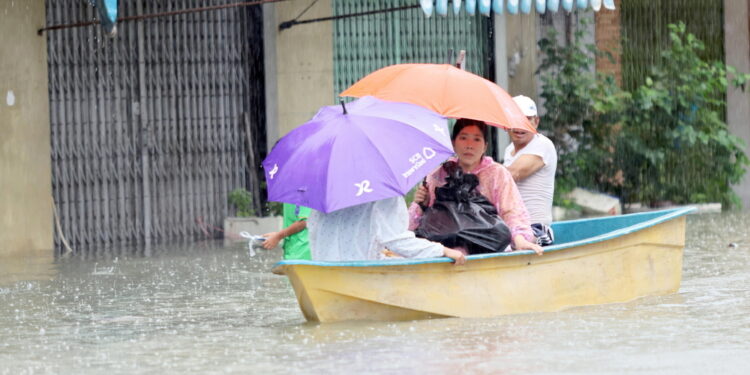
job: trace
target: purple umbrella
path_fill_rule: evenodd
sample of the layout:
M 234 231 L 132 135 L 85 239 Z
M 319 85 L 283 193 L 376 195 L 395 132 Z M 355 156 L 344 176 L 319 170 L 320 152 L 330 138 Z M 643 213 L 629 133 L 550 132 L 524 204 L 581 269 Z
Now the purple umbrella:
M 323 107 L 312 119 L 281 138 L 263 162 L 268 188 L 268 200 L 303 205 L 325 213 L 368 202 L 405 194 L 423 178 L 454 153 L 445 118 L 433 112 L 416 105 L 384 101 L 371 97 L 364 97 L 346 105 Z

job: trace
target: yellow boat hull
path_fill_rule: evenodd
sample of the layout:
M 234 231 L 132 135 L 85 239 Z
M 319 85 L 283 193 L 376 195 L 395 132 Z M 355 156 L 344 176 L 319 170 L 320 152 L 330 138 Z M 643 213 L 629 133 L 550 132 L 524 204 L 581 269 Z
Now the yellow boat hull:
M 350 320 L 407 320 L 446 317 L 490 317 L 508 314 L 557 311 L 568 307 L 628 301 L 644 296 L 675 293 L 680 287 L 685 233 L 685 216 L 680 216 L 642 229 L 619 235 L 599 236 L 601 240 L 581 241 L 585 244 L 559 247 L 540 256 L 527 252 L 495 254 L 470 257 L 465 265 L 458 266 L 445 262 L 416 262 L 412 261 L 370 262 L 328 263 L 297 261 L 279 263 L 273 272 L 287 275 L 293 287 L 303 314 L 308 321 L 331 322 Z

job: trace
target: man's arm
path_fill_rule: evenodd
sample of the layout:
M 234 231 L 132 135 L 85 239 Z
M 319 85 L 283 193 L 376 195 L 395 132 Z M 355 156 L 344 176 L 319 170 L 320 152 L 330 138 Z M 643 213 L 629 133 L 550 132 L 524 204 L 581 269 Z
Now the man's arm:
M 520 182 L 539 170 L 545 165 L 543 159 L 538 155 L 524 154 L 519 157 L 509 166 L 507 168 L 510 172 L 515 182 Z

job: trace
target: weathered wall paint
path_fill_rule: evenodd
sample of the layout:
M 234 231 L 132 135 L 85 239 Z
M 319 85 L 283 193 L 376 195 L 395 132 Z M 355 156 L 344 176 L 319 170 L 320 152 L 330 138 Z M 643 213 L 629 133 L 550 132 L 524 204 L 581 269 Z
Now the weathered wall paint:
M 267 113 L 269 122 L 268 140 L 271 145 L 275 142 L 274 135 L 276 129 L 278 136 L 282 136 L 311 118 L 321 106 L 334 104 L 332 100 L 334 91 L 333 82 L 333 22 L 328 21 L 297 25 L 282 31 L 277 30 L 279 24 L 296 18 L 315 0 L 303 0 L 277 3 L 272 11 L 264 15 L 267 22 L 265 35 L 266 55 L 266 81 L 268 97 Z M 302 20 L 332 16 L 332 0 L 321 0 L 308 9 L 298 20 Z M 272 69 L 268 68 L 269 63 L 273 65 Z
M 37 29 L 45 24 L 45 0 L 7 1 L 3 0 L 0 4 L 0 84 L 0 93 L 4 100 L 0 100 L 0 256 L 36 253 L 52 256 L 53 238 L 53 217 L 52 202 L 48 86 L 46 36 L 37 36 Z

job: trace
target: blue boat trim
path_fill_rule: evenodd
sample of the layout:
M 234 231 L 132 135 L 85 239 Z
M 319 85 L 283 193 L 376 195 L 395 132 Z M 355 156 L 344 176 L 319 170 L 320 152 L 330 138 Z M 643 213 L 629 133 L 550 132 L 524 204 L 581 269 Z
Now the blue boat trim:
M 586 228 L 589 233 L 600 233 L 591 236 L 572 240 L 555 245 L 548 246 L 544 248 L 545 253 L 601 242 L 619 237 L 645 229 L 690 213 L 696 210 L 695 206 L 614 216 L 583 219 L 553 223 L 552 226 L 557 238 L 564 237 L 566 227 Z M 369 267 L 411 265 L 434 263 L 449 263 L 453 261 L 445 256 L 437 258 L 401 259 L 380 260 L 331 262 L 300 260 L 283 260 L 275 264 L 274 268 L 288 265 L 304 265 L 334 267 Z M 516 256 L 535 254 L 532 250 L 481 254 L 467 256 L 467 261 L 497 257 Z M 633 223 L 623 227 L 623 223 Z

